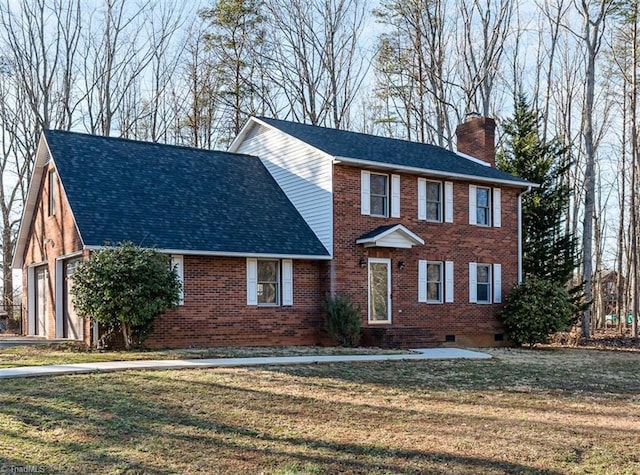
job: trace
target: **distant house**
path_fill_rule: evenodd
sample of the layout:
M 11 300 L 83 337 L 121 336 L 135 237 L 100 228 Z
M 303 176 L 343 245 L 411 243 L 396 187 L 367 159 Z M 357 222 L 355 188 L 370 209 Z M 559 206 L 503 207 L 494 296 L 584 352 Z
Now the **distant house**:
M 364 343 L 388 346 L 445 345 L 495 345 L 505 340 L 497 315 L 505 292 L 519 280 L 520 195 L 533 184 L 495 169 L 494 121 L 475 116 L 457 128 L 459 154 L 429 145 L 264 118 L 251 118 L 226 153 L 49 130 L 41 138 L 13 264 L 23 270 L 25 330 L 27 334 L 96 342 L 99 330 L 75 315 L 69 293 L 76 264 L 97 248 L 126 240 L 169 253 L 183 280 L 184 289 L 180 307 L 161 316 L 147 342 L 150 347 L 307 344 L 330 343 L 323 329 L 322 300 L 327 293 L 349 294 L 362 308 Z

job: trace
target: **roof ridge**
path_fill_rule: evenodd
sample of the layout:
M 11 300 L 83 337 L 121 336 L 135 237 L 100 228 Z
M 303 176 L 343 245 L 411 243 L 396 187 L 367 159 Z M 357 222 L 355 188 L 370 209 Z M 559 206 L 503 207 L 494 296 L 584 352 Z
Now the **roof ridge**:
M 47 133 L 62 134 L 72 135 L 92 139 L 110 141 L 117 141 L 148 146 L 158 146 L 186 150 L 209 153 L 223 154 L 233 156 L 243 156 L 260 159 L 259 157 L 245 153 L 231 152 L 227 150 L 202 148 L 185 145 L 172 144 L 163 142 L 156 142 L 145 140 L 128 138 L 124 137 L 108 136 L 68 130 L 46 128 L 42 130 L 46 138 Z

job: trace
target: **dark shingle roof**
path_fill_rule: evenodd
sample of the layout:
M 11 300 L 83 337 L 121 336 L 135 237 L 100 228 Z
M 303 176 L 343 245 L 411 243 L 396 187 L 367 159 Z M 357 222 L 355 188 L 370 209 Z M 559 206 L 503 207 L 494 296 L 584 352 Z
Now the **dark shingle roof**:
M 251 156 L 52 130 L 46 130 L 45 137 L 85 246 L 93 246 L 128 241 L 147 247 L 155 246 L 161 249 L 226 253 L 328 256 L 327 251 L 282 191 L 258 158 Z
M 462 175 L 487 180 L 494 180 L 502 182 L 514 182 L 519 185 L 528 184 L 525 180 L 488 166 L 482 165 L 441 147 L 427 144 L 365 134 L 261 117 L 258 119 L 332 156 L 363 160 L 387 165 L 393 165 L 452 175 Z

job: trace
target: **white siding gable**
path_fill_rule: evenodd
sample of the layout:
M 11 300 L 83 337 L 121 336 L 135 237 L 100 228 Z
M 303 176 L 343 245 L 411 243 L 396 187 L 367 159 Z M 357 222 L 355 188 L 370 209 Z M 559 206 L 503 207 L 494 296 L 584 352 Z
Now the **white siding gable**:
M 292 138 L 281 132 L 255 123 L 252 129 L 238 146 L 235 152 L 258 156 L 297 210 L 332 256 L 333 254 L 332 162 L 331 158 L 302 142 Z

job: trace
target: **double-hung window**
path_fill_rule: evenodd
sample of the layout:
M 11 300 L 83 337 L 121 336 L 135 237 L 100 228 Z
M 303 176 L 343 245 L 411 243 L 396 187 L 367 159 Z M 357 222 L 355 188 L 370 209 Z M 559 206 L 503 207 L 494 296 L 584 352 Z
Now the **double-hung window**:
M 247 261 L 247 304 L 259 306 L 289 306 L 293 304 L 293 265 L 292 260 L 288 259 L 279 260 L 275 259 L 259 259 L 249 258 Z
M 501 303 L 502 299 L 502 273 L 500 264 L 488 264 L 472 262 L 469 265 L 469 301 L 472 303 Z
M 385 175 L 370 173 L 370 214 L 375 216 L 388 217 L 388 204 L 389 200 L 388 187 L 388 176 Z
M 453 268 L 454 266 L 452 261 L 438 261 L 418 260 L 418 302 L 439 303 L 445 302 L 450 303 L 454 301 L 454 281 Z
M 257 293 L 258 305 L 279 305 L 280 287 L 280 276 L 279 261 L 275 260 L 257 260 Z
M 473 225 L 489 227 L 501 227 L 501 189 L 470 185 L 469 188 L 469 223 Z
M 442 188 L 440 182 L 426 181 L 426 220 L 429 221 L 442 222 Z
M 438 303 L 442 302 L 443 295 L 442 279 L 443 281 L 443 267 L 442 262 L 427 262 L 427 302 Z
M 453 182 L 443 182 L 430 180 L 420 177 L 418 179 L 418 219 L 433 222 L 440 222 L 453 223 Z
M 477 303 L 491 303 L 491 266 L 486 264 L 477 264 L 476 269 L 477 278 L 476 282 L 477 296 Z
M 478 187 L 476 189 L 476 224 L 482 226 L 490 226 L 491 224 L 490 188 Z
M 371 172 L 366 170 L 362 170 L 361 175 L 361 214 L 379 217 L 400 217 L 400 175 L 389 175 Z

